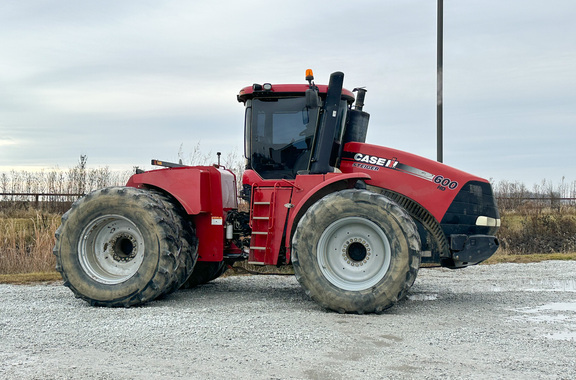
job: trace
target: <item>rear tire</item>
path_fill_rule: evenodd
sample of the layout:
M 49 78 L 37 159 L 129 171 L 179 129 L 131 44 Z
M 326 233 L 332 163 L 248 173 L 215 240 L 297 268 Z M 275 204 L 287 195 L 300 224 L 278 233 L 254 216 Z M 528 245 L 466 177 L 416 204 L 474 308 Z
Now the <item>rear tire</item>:
M 308 295 L 324 307 L 343 313 L 350 312 L 361 313 L 380 312 L 390 307 L 405 296 L 415 280 L 420 265 L 420 240 L 415 223 L 399 205 L 384 196 L 364 190 L 349 189 L 330 194 L 311 206 L 299 222 L 292 241 L 292 260 L 296 276 Z
M 195 287 L 209 282 L 219 277 L 226 272 L 227 266 L 224 261 L 220 262 L 197 262 L 192 273 L 188 279 L 181 288 L 186 289 Z
M 172 213 L 174 217 L 173 221 L 180 232 L 181 242 L 181 248 L 178 257 L 178 264 L 176 272 L 176 280 L 167 290 L 166 294 L 172 293 L 180 288 L 189 278 L 194 270 L 198 255 L 198 240 L 194 226 L 188 218 L 186 213 L 182 206 L 166 195 L 159 192 L 155 192 L 166 208 Z
M 56 244 L 54 251 L 57 261 L 57 269 L 63 277 L 65 286 L 69 287 L 76 296 L 98 306 L 129 306 L 138 305 L 154 299 L 172 290 L 178 282 L 177 272 L 180 261 L 182 231 L 174 221 L 176 217 L 159 195 L 150 191 L 128 187 L 112 187 L 95 191 L 78 200 L 62 218 L 62 224 L 56 232 Z

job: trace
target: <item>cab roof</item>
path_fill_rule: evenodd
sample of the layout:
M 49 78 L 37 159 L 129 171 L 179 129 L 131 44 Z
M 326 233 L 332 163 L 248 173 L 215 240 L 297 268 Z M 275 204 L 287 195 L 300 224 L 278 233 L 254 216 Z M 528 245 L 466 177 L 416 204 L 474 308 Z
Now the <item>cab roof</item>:
M 246 100 L 258 97 L 268 97 L 266 98 L 293 96 L 304 96 L 306 90 L 311 87 L 307 84 L 269 84 L 267 83 L 263 85 L 255 84 L 252 86 L 248 86 L 241 89 L 237 97 L 239 102 L 246 102 Z M 355 98 L 352 92 L 343 88 L 342 91 L 342 99 L 346 99 L 349 104 L 353 103 Z M 318 89 L 319 95 L 323 98 L 326 96 L 328 85 L 315 85 Z

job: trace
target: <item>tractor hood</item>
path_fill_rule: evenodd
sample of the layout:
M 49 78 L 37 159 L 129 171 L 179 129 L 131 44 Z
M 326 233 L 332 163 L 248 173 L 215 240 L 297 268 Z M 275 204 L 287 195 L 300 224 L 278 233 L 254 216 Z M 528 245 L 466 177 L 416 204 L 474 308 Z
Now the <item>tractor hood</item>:
M 429 159 L 406 152 L 386 147 L 356 142 L 352 142 L 345 145 L 342 155 L 340 169 L 343 173 L 360 172 L 368 173 L 372 178 L 366 184 L 386 189 L 403 195 L 413 200 L 429 211 L 438 222 L 454 224 L 462 221 L 449 220 L 449 209 L 454 207 L 454 201 L 471 205 L 466 211 L 468 217 L 473 218 L 472 225 L 480 224 L 489 227 L 499 227 L 499 216 L 489 182 L 484 179 Z

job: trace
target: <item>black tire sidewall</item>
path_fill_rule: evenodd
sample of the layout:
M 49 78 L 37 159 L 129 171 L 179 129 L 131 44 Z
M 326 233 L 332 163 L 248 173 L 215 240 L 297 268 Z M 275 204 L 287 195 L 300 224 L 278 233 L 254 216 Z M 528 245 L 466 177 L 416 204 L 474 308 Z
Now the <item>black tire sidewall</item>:
M 209 282 L 219 277 L 226 272 L 227 268 L 226 264 L 222 261 L 223 262 L 197 262 L 192 273 L 186 282 L 184 283 L 183 288 L 187 289 L 195 287 Z

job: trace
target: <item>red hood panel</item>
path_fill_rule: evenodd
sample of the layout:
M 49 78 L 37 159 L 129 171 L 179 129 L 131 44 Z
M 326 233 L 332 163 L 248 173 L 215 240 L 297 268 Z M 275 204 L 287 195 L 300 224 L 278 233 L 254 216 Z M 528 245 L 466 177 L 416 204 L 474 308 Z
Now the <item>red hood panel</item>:
M 486 180 L 432 160 L 406 152 L 390 148 L 374 145 L 355 142 L 345 144 L 340 169 L 343 173 L 360 172 L 368 173 L 372 179 L 366 182 L 370 185 L 388 189 L 406 196 L 417 202 L 429 211 L 440 222 L 448 208 L 463 185 L 472 180 L 476 181 L 487 182 Z

